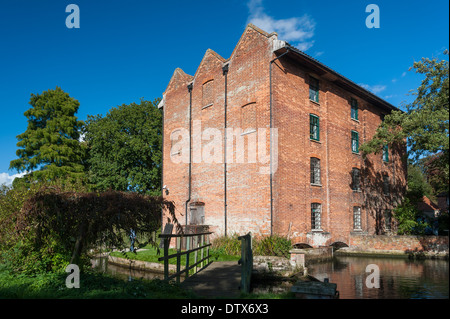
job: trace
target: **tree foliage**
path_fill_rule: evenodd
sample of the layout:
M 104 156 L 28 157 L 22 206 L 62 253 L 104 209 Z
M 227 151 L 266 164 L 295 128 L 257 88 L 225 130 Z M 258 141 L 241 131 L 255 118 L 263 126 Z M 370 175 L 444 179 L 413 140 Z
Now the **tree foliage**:
M 426 196 L 431 199 L 434 199 L 433 189 L 427 180 L 426 176 L 419 165 L 408 164 L 408 172 L 407 176 L 408 178 L 408 187 L 407 196 L 412 202 L 416 204 L 418 202 L 422 200 L 423 196 Z
M 71 263 L 77 262 L 80 256 L 90 248 L 105 246 L 112 247 L 123 247 L 126 236 L 132 228 L 137 234 L 141 233 L 148 234 L 159 229 L 161 225 L 161 209 L 167 210 L 172 218 L 171 222 L 178 224 L 175 216 L 173 203 L 166 201 L 161 197 L 153 197 L 132 192 L 111 191 L 82 193 L 78 192 L 62 192 L 49 188 L 43 188 L 25 203 L 17 220 L 17 230 L 21 233 L 35 232 L 35 242 L 38 246 L 44 237 L 55 236 L 57 241 L 62 244 L 65 249 L 72 249 Z
M 95 116 L 89 116 L 85 130 L 85 136 L 89 149 L 89 180 L 100 190 L 110 189 L 124 191 L 133 191 L 155 195 L 161 194 L 162 136 L 162 113 L 157 109 L 158 99 L 153 102 L 141 100 L 140 104 L 132 103 L 128 105 L 122 105 L 112 109 L 103 117 L 99 115 Z
M 82 267 L 88 259 L 88 250 L 99 248 L 122 248 L 128 245 L 128 237 L 132 228 L 138 235 L 149 235 L 161 227 L 161 213 L 163 208 L 169 215 L 168 222 L 174 223 L 179 231 L 181 228 L 174 214 L 174 204 L 161 198 L 130 192 L 111 191 L 101 192 L 88 192 L 82 184 L 70 186 L 64 181 L 56 183 L 33 184 L 29 190 L 10 189 L 0 196 L 1 211 L 0 220 L 0 250 L 2 263 L 9 263 L 12 268 L 18 271 L 31 272 L 39 272 L 60 269 L 70 263 L 75 263 Z
M 52 181 L 45 181 L 29 183 L 18 183 L 11 187 L 2 186 L 0 194 L 0 263 L 7 265 L 11 269 L 26 273 L 36 273 L 48 271 L 65 267 L 70 259 L 70 251 L 64 250 L 54 237 L 48 236 L 38 246 L 35 242 L 33 232 L 24 233 L 20 234 L 17 230 L 17 223 L 24 203 L 34 196 L 45 185 L 68 191 L 85 191 L 87 187 L 77 180 L 73 182 L 66 179 L 62 180 L 56 179 Z
M 78 177 L 83 175 L 84 168 L 83 163 L 85 155 L 85 149 L 79 140 L 81 129 L 83 122 L 78 120 L 76 116 L 79 106 L 79 102 L 72 98 L 59 87 L 55 89 L 46 91 L 41 94 L 32 94 L 29 103 L 32 106 L 24 114 L 28 120 L 28 125 L 25 132 L 17 136 L 18 141 L 17 145 L 19 148 L 16 153 L 19 158 L 10 162 L 10 169 L 15 169 L 21 172 L 26 171 L 31 172 L 33 179 L 44 180 L 53 179 L 57 177 L 66 176 Z
M 373 139 L 361 146 L 361 150 L 366 153 L 377 153 L 381 151 L 384 145 L 401 142 L 406 139 L 409 150 L 410 159 L 417 163 L 420 159 L 438 153 L 441 160 L 435 163 L 440 165 L 441 170 L 444 175 L 443 178 L 448 190 L 449 173 L 448 175 L 449 142 L 449 63 L 445 60 L 422 58 L 422 60 L 414 63 L 411 69 L 415 69 L 417 73 L 424 75 L 425 77 L 417 90 L 413 93 L 415 100 L 410 104 L 406 106 L 406 112 L 392 110 L 392 113 L 385 116 L 383 123 L 379 126 Z M 448 56 L 448 51 L 443 52 Z
M 394 111 L 387 115 L 371 140 L 361 146 L 361 150 L 365 153 L 380 153 L 384 146 L 402 142 L 406 140 L 409 152 L 409 159 L 412 163 L 408 168 L 408 191 L 404 200 L 394 211 L 398 222 L 398 233 L 403 234 L 422 233 L 427 225 L 418 221 L 417 203 L 424 195 L 432 198 L 438 192 L 444 190 L 448 192 L 449 176 L 449 62 L 445 60 L 422 58 L 420 62 L 415 62 L 410 70 L 414 68 L 416 73 L 425 75 L 418 89 L 413 93 L 415 100 L 406 107 L 406 112 Z M 433 175 L 432 179 L 425 180 L 424 173 L 429 177 Z M 448 55 L 447 49 L 443 54 Z

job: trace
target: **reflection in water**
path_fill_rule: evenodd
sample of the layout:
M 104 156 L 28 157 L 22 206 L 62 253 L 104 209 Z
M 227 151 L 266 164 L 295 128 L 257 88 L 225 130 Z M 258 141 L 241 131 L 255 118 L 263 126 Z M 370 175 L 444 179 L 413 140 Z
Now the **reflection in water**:
M 417 261 L 401 258 L 361 257 L 348 257 L 338 256 L 331 262 L 311 265 L 308 270 L 311 275 L 322 281 L 325 278 L 329 278 L 330 282 L 337 284 L 341 299 L 408 299 L 412 298 L 433 299 L 449 298 L 449 262 L 444 260 L 423 260 Z M 368 288 L 366 285 L 366 279 L 372 272 L 370 271 L 366 272 L 366 267 L 370 264 L 374 264 L 378 266 L 380 274 L 379 281 L 379 288 Z
M 143 279 L 147 280 L 156 279 L 164 279 L 164 273 L 155 271 L 155 272 L 137 270 L 127 267 L 117 265 L 109 263 L 107 257 L 101 257 L 97 258 L 91 259 L 92 267 L 98 271 L 109 274 L 117 278 L 120 278 L 125 280 L 138 279 Z
M 341 299 L 449 299 L 449 262 L 444 260 L 425 260 L 415 261 L 403 258 L 359 257 L 350 257 L 338 256 L 331 262 L 315 264 L 308 267 L 308 272 L 321 281 L 328 277 L 331 283 L 336 283 Z M 107 262 L 106 257 L 92 259 L 92 264 L 95 269 L 125 280 L 136 279 L 164 279 L 163 273 L 158 272 L 140 271 L 121 266 L 117 266 Z M 367 288 L 366 280 L 370 273 L 365 271 L 368 264 L 374 264 L 378 266 L 380 273 L 379 288 Z M 290 290 L 290 286 L 280 284 L 276 287 L 254 287 L 255 292 L 285 292 Z

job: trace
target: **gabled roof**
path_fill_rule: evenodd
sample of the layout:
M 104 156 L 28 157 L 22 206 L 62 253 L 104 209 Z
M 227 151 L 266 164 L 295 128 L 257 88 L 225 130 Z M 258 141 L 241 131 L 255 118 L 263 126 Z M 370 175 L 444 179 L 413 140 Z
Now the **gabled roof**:
M 192 82 L 195 78 L 202 63 L 208 54 L 212 54 L 222 63 L 227 63 L 233 58 L 240 43 L 244 38 L 245 34 L 250 30 L 253 30 L 268 38 L 273 37 L 274 43 L 273 49 L 275 54 L 281 54 L 287 51 L 290 51 L 285 55 L 290 57 L 295 61 L 311 70 L 315 73 L 342 88 L 352 93 L 365 99 L 371 103 L 389 112 L 393 110 L 401 111 L 396 107 L 364 88 L 332 69 L 300 50 L 294 47 L 287 42 L 278 40 L 278 35 L 274 32 L 270 34 L 250 23 L 246 27 L 232 53 L 228 59 L 225 59 L 213 50 L 209 49 L 206 51 L 199 65 L 194 76 L 189 75 L 185 73 L 179 68 L 176 69 L 169 83 L 168 87 L 177 75 L 183 79 L 183 81 Z M 161 107 L 165 104 L 164 103 L 160 103 Z
M 383 108 L 388 111 L 396 110 L 401 111 L 396 107 L 364 88 L 332 69 L 300 50 L 285 42 L 285 46 L 279 44 L 278 49 L 274 50 L 275 54 L 281 54 L 289 50 L 288 56 L 290 56 L 299 63 L 314 71 L 314 72 L 332 82 L 342 88 L 366 99 L 372 103 Z
M 207 49 L 196 71 L 193 77 L 192 81 L 194 81 L 198 74 L 198 72 L 203 63 L 204 60 L 210 55 L 214 56 L 219 62 L 223 64 L 226 60 L 224 58 L 214 51 L 210 49 Z
M 277 33 L 275 32 L 270 33 L 270 34 L 254 25 L 252 23 L 248 23 L 246 27 L 239 40 L 233 50 L 230 56 L 225 62 L 226 62 L 230 61 L 235 54 L 235 53 L 241 42 L 244 38 L 246 34 L 250 29 L 255 31 L 268 38 L 272 37 L 273 36 L 277 37 Z
M 434 203 L 426 196 L 423 196 L 422 201 L 418 203 L 418 209 L 421 211 L 435 211 L 439 210 L 439 207 Z

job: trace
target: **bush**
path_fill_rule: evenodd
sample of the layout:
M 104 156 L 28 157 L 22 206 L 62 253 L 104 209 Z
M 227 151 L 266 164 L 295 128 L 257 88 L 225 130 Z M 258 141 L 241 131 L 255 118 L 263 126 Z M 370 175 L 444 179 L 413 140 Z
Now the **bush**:
M 405 198 L 402 204 L 398 206 L 394 211 L 397 222 L 397 234 L 402 235 L 423 235 L 427 232 L 425 231 L 431 227 L 427 222 L 420 220 L 419 212 L 417 208 L 417 204 L 414 205 L 409 198 Z
M 253 255 L 269 256 L 273 256 L 284 257 L 289 258 L 289 251 L 292 247 L 291 241 L 285 237 L 277 235 L 272 235 L 274 236 L 268 237 L 257 238 L 254 243 L 253 248 Z
M 61 271 L 70 263 L 75 263 L 82 269 L 89 264 L 88 253 L 89 249 L 107 245 L 111 247 L 121 246 L 128 237 L 130 229 L 135 230 L 136 234 L 149 233 L 160 228 L 161 224 L 161 208 L 166 209 L 175 224 L 180 227 L 174 216 L 174 204 L 159 197 L 153 197 L 130 192 L 109 191 L 105 192 L 88 192 L 82 187 L 78 190 L 71 185 L 63 183 L 31 184 L 26 187 L 22 185 L 12 189 L 4 189 L 0 194 L 0 261 L 16 272 L 28 273 L 37 273 L 51 271 Z
M 241 242 L 238 238 L 238 234 L 233 234 L 235 235 L 225 237 L 225 236 L 215 238 L 212 242 L 212 244 L 211 248 L 217 253 L 224 255 L 228 255 L 237 256 L 241 254 Z
M 57 241 L 54 233 L 50 232 L 44 236 L 40 236 L 39 241 L 36 240 L 37 236 L 36 229 L 31 228 L 29 232 L 19 232 L 18 230 L 24 204 L 32 198 L 45 187 L 57 188 L 69 190 L 83 189 L 81 182 L 70 182 L 59 180 L 54 182 L 42 183 L 15 182 L 13 187 L 2 186 L 0 190 L 0 262 L 13 271 L 28 274 L 34 274 L 42 272 L 64 270 L 68 264 L 70 259 L 70 250 L 66 249 Z M 84 265 L 87 260 L 83 260 Z
M 289 257 L 289 251 L 292 247 L 291 241 L 285 237 L 277 235 L 272 236 L 252 237 L 252 245 L 253 255 L 270 256 Z M 227 237 L 223 236 L 217 238 L 212 241 L 212 249 L 217 252 L 221 254 L 239 256 L 241 253 L 241 241 L 237 238 L 239 237 L 236 233 L 231 236 Z

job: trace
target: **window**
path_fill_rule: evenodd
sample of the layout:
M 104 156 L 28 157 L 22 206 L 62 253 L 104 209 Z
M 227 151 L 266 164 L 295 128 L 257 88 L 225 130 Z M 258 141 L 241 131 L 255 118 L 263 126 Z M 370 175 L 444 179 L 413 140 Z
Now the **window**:
M 241 111 L 242 128 L 244 132 L 248 132 L 253 131 L 256 129 L 256 103 L 253 102 L 242 106 Z
M 359 136 L 358 132 L 354 131 L 351 131 L 351 146 L 352 152 L 357 153 L 359 153 Z
M 320 140 L 320 132 L 319 117 L 315 115 L 311 114 L 310 115 L 310 139 L 318 141 Z
M 189 224 L 192 225 L 204 225 L 205 223 L 205 207 L 204 203 L 200 202 L 196 203 L 192 203 L 189 208 L 190 208 L 190 216 Z
M 209 81 L 204 83 L 202 87 L 202 107 L 204 108 L 209 106 L 213 104 L 214 98 L 213 90 L 214 80 L 209 80 Z
M 320 230 L 321 228 L 321 204 L 317 203 L 312 203 L 311 206 L 311 224 L 312 230 Z
M 383 150 L 383 155 L 382 155 L 384 163 L 385 162 L 389 162 L 389 152 L 388 145 L 384 145 Z
M 391 210 L 387 209 L 384 212 L 384 221 L 385 231 L 389 232 L 390 230 L 391 232 L 391 219 L 392 213 L 391 215 Z
M 310 164 L 311 184 L 318 185 L 322 184 L 321 183 L 320 161 L 320 159 L 316 158 L 311 158 L 310 160 Z
M 319 103 L 319 80 L 315 79 L 317 78 L 309 77 L 309 99 L 313 101 Z
M 352 98 L 351 101 L 351 118 L 355 120 L 358 120 L 358 104 L 357 100 L 356 100 Z
M 383 175 L 383 191 L 384 195 L 388 195 L 390 194 L 390 190 L 389 177 L 388 175 Z
M 183 138 L 182 134 L 181 129 L 176 129 L 171 133 L 170 138 L 171 142 L 170 155 L 173 156 L 181 154 L 181 151 L 183 147 Z M 179 138 L 181 136 L 181 141 L 180 143 Z
M 356 168 L 353 168 L 352 171 L 352 190 L 355 191 L 361 191 L 361 184 L 360 169 Z
M 353 207 L 353 226 L 354 230 L 362 230 L 361 223 L 361 207 L 357 206 Z

